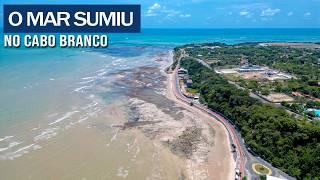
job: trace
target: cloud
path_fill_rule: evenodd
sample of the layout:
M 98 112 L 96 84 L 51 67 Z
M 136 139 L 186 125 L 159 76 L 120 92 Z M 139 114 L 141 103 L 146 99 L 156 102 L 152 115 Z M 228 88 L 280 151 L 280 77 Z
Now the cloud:
M 180 14 L 179 16 L 183 18 L 188 18 L 192 16 L 189 14 Z
M 148 17 L 162 15 L 168 17 L 173 17 L 178 16 L 176 17 L 186 18 L 191 17 L 191 14 L 187 14 L 180 11 L 174 10 L 175 9 L 170 9 L 165 6 L 162 6 L 162 5 L 158 3 L 154 3 L 154 4 L 148 7 L 146 12 L 145 15 L 146 16 Z
M 148 7 L 147 11 L 145 15 L 146 16 L 157 16 L 157 15 L 156 11 L 161 8 L 161 5 L 158 3 L 154 3 L 152 6 Z
M 182 13 L 179 11 L 177 11 L 173 9 L 168 9 L 165 7 L 164 7 L 161 12 L 165 14 L 170 17 L 179 15 Z
M 207 1 L 208 0 L 193 0 L 190 2 L 195 3 L 199 3 Z
M 149 9 L 146 13 L 145 16 L 157 16 L 157 14 L 153 12 L 153 11 Z
M 265 9 L 269 7 L 268 3 L 246 3 L 248 4 L 242 3 L 240 4 L 234 3 L 233 4 L 226 6 L 225 9 L 236 10 L 241 10 L 252 11 Z
M 152 10 L 156 9 L 160 9 L 161 7 L 162 6 L 158 3 L 154 3 L 153 5 L 148 8 Z
M 239 15 L 246 18 L 251 18 L 253 14 L 254 13 L 252 13 L 248 11 L 241 11 L 240 10 Z
M 307 12 L 303 15 L 306 17 L 312 16 L 311 15 L 311 13 L 309 12 Z
M 241 16 L 245 16 L 249 15 L 249 12 L 247 11 L 243 11 L 239 12 L 240 17 Z
M 263 10 L 260 15 L 260 16 L 264 17 L 268 17 L 273 16 L 281 11 L 279 10 L 281 9 L 276 8 L 278 9 L 273 9 L 269 8 L 264 10 Z
M 293 12 L 288 12 L 287 16 L 292 16 L 293 14 Z

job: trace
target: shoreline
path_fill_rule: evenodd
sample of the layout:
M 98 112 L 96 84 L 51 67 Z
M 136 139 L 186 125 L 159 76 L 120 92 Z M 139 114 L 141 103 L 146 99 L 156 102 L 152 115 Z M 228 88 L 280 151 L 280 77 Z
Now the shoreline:
M 208 172 L 208 179 L 234 179 L 234 169 L 236 168 L 236 164 L 232 156 L 231 152 L 232 150 L 230 144 L 231 144 L 229 136 L 227 131 L 219 121 L 215 120 L 216 121 L 209 121 L 213 119 L 213 118 L 204 112 L 197 109 L 191 107 L 180 101 L 174 96 L 173 91 L 173 84 L 174 73 L 165 73 L 166 69 L 171 67 L 171 65 L 173 62 L 173 53 L 171 59 L 171 60 L 163 70 L 167 78 L 167 85 L 166 89 L 167 89 L 166 97 L 176 103 L 185 108 L 189 111 L 197 115 L 197 117 L 202 117 L 201 120 L 205 123 L 210 126 L 210 127 L 214 132 L 214 138 L 215 138 L 214 142 L 215 144 L 211 147 L 207 156 L 207 160 L 206 164 Z M 227 153 L 223 162 L 227 163 L 222 163 L 216 160 L 221 159 L 223 153 Z M 219 170 L 219 166 L 220 167 L 224 165 L 223 170 Z M 221 145 L 218 149 L 217 144 L 219 144 L 222 143 L 223 147 Z
M 213 129 L 214 129 L 216 133 L 215 140 L 220 140 L 220 144 L 222 141 L 224 147 L 217 150 L 217 144 L 214 145 L 216 146 L 211 147 L 211 151 L 208 155 L 208 161 L 206 164 L 208 167 L 209 176 L 208 179 L 234 179 L 234 174 L 233 174 L 235 167 L 235 162 L 231 156 L 231 151 L 230 140 L 227 132 L 221 123 L 217 121 L 209 121 L 213 119 L 212 118 L 212 117 L 205 113 L 197 109 L 193 108 L 186 104 L 181 102 L 174 96 L 172 91 L 173 87 L 172 80 L 174 78 L 173 74 L 168 74 L 168 79 L 170 83 L 167 83 L 167 88 L 169 93 L 167 95 L 168 98 L 174 101 L 181 106 L 185 108 L 189 111 L 196 114 L 199 117 Z M 227 153 L 223 162 L 226 162 L 224 168 L 217 170 L 217 168 L 221 167 L 224 163 L 218 162 L 215 161 L 220 158 L 221 160 L 221 154 L 218 153 Z M 218 133 L 220 138 L 216 138 Z M 226 149 L 222 152 L 221 149 Z M 212 165 L 211 162 L 215 162 Z M 221 139 L 225 140 L 221 141 Z M 217 143 L 217 141 L 214 142 Z M 229 178 L 224 178 L 227 177 Z M 217 166 L 218 163 L 218 167 Z
M 163 147 L 171 151 L 172 154 L 185 162 L 181 170 L 184 172 L 181 177 L 189 179 L 234 179 L 235 162 L 232 155 L 229 137 L 227 132 L 219 122 L 214 120 L 207 114 L 199 110 L 196 110 L 187 105 L 182 103 L 173 95 L 172 82 L 172 75 L 166 73 L 167 67 L 173 63 L 173 53 L 170 51 L 164 55 L 159 55 L 154 59 L 159 63 L 155 69 L 146 69 L 143 71 L 135 71 L 133 75 L 135 77 L 135 81 L 131 86 L 135 87 L 129 95 L 129 106 L 136 115 L 132 121 L 124 125 L 125 129 L 130 129 L 132 128 L 140 130 L 145 136 L 157 143 L 161 143 Z M 154 74 L 158 75 L 155 78 Z

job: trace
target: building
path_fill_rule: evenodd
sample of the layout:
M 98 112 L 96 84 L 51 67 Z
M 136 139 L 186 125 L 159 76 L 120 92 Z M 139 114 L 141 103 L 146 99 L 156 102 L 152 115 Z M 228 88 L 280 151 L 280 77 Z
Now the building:
M 247 64 L 248 65 L 244 65 L 239 68 L 239 72 L 258 72 L 265 71 L 265 69 L 264 69 L 259 66 L 255 65 Z
M 183 68 L 179 68 L 178 70 L 178 74 L 188 74 L 188 70 L 187 70 Z
M 190 79 L 186 80 L 186 85 L 189 89 L 191 87 L 193 82 L 191 81 L 193 80 Z
M 273 76 L 279 73 L 275 71 L 268 70 L 268 71 L 264 73 L 268 76 Z

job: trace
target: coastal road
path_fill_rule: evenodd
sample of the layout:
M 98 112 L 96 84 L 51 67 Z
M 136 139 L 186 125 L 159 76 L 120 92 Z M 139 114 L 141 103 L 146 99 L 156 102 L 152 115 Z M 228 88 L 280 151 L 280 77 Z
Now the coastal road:
M 215 120 L 217 120 L 222 123 L 222 124 L 226 129 L 230 137 L 231 142 L 237 147 L 236 156 L 236 166 L 240 171 L 242 176 L 246 175 L 245 174 L 245 154 L 241 147 L 240 141 L 237 134 L 236 135 L 236 131 L 230 123 L 223 117 L 215 112 L 212 111 L 205 106 L 200 104 L 194 104 L 192 107 L 196 108 L 207 113 Z M 179 85 L 179 82 L 177 70 L 179 66 L 179 62 L 178 65 L 173 72 L 174 74 L 173 82 L 171 82 L 173 86 L 173 92 L 177 99 L 185 103 L 190 104 L 190 99 L 186 98 L 181 92 Z

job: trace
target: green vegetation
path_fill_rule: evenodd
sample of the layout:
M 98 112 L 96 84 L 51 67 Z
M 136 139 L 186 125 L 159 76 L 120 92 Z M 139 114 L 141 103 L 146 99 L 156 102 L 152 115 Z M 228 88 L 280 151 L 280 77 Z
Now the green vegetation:
M 259 176 L 260 180 L 266 180 L 267 179 L 266 176 L 260 176 L 260 178 Z
M 245 80 L 241 79 L 237 81 L 241 87 L 247 88 L 248 89 L 252 91 L 252 92 L 256 92 L 261 94 L 265 96 L 269 95 L 271 93 L 271 89 L 272 89 L 271 85 L 266 82 L 261 83 L 256 80 Z
M 194 94 L 198 93 L 198 90 L 196 89 L 190 88 L 185 89 L 188 90 L 186 91 L 192 94 Z
M 316 119 L 315 114 L 311 112 L 306 112 L 304 108 L 311 108 L 306 104 L 317 103 L 315 99 L 320 97 L 320 50 L 318 49 L 295 48 L 275 46 L 262 46 L 255 43 L 248 43 L 233 45 L 228 45 L 219 43 L 221 44 L 188 45 L 184 46 L 185 51 L 190 57 L 199 58 L 205 61 L 213 67 L 220 69 L 237 67 L 241 64 L 245 64 L 246 63 L 271 67 L 269 68 L 280 70 L 296 77 L 286 80 L 277 80 L 271 81 L 263 79 L 260 79 L 254 76 L 252 79 L 245 79 L 239 76 L 225 74 L 224 77 L 228 80 L 234 82 L 238 85 L 255 93 L 266 96 L 270 95 L 272 93 L 283 93 L 289 96 L 297 95 L 300 97 L 294 97 L 297 103 L 291 104 L 283 103 L 282 105 L 287 108 L 287 109 L 310 119 Z
M 292 111 L 297 113 L 300 114 L 304 112 L 304 107 L 303 105 L 298 103 L 294 103 L 290 104 L 285 102 L 282 102 L 281 105 L 291 110 Z
M 199 58 L 200 54 L 202 59 L 203 59 L 209 63 L 214 67 L 221 66 L 229 66 L 227 67 L 238 65 L 242 63 L 248 62 L 252 64 L 267 66 L 284 71 L 290 74 L 293 74 L 299 78 L 295 79 L 291 79 L 291 80 L 276 84 L 273 85 L 275 91 L 290 94 L 294 91 L 298 91 L 317 98 L 320 98 L 320 88 L 319 84 L 320 78 L 320 50 L 314 49 L 308 49 L 272 46 L 260 46 L 255 43 L 245 43 L 247 44 L 233 45 L 226 45 L 221 43 L 219 47 L 211 48 L 204 48 L 211 44 L 197 45 L 188 45 L 184 46 L 193 48 L 185 48 L 187 53 L 192 57 Z M 220 44 L 212 44 L 216 46 Z
M 271 175 L 271 170 L 270 169 L 266 167 L 261 164 L 254 164 L 253 166 L 254 170 L 260 173 L 261 174 L 268 175 L 270 173 Z
M 193 81 L 193 88 L 200 92 L 200 101 L 208 104 L 208 107 L 222 113 L 235 123 L 246 143 L 251 149 L 278 168 L 299 179 L 320 179 L 320 145 L 319 141 L 320 135 L 320 127 L 304 121 L 304 120 L 295 118 L 290 115 L 283 109 L 274 107 L 270 105 L 261 103 L 255 99 L 250 97 L 248 90 L 240 90 L 234 85 L 230 84 L 222 77 L 193 59 L 194 58 L 184 58 L 181 62 L 181 66 L 187 69 Z M 226 62 L 220 60 L 219 63 L 230 63 L 234 58 L 239 56 L 237 52 L 229 51 L 228 47 L 223 47 L 221 51 L 223 50 L 231 56 L 225 56 Z M 258 57 L 255 53 L 248 50 L 247 56 Z M 188 49 L 188 53 L 195 53 Z M 273 61 L 271 65 L 278 62 Z M 269 55 L 264 53 L 266 57 Z M 320 74 L 313 73 L 318 76 Z
M 174 48 L 174 53 L 175 51 L 173 58 L 173 64 L 171 66 L 171 70 L 174 70 L 176 67 L 178 63 L 178 61 L 182 54 L 181 55 L 181 50 L 178 48 Z

